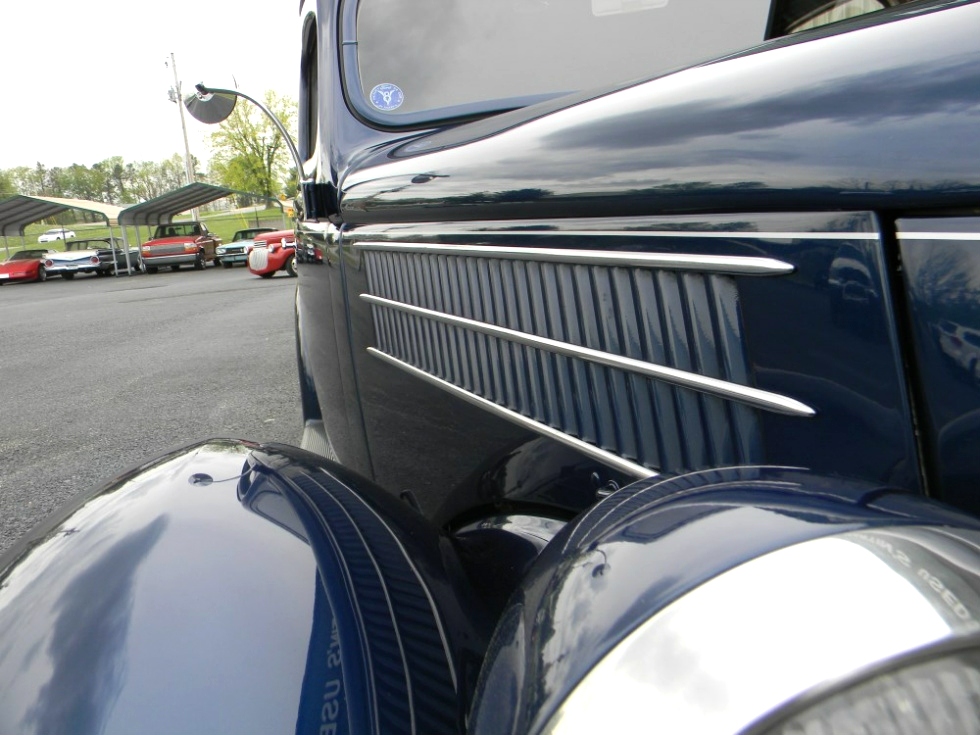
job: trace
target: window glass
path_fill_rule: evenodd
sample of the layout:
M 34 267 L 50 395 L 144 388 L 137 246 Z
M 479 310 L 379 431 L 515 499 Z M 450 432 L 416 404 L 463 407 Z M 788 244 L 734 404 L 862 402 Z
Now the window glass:
M 567 93 L 654 77 L 668 71 L 753 46 L 771 38 L 920 0 L 762 0 L 349 0 L 344 5 L 343 61 L 348 97 L 360 115 L 385 125 L 420 125 L 435 120 L 514 108 Z
M 773 36 L 780 36 L 826 25 L 913 2 L 921 2 L 925 0 L 778 0 L 773 27 Z
M 884 9 L 885 4 L 879 0 L 838 0 L 837 2 L 829 3 L 829 7 L 825 7 L 810 17 L 802 19 L 789 30 L 793 32 L 821 26 L 834 22 L 844 20 L 878 10 Z
M 348 92 L 356 88 L 362 114 L 395 125 L 414 113 L 431 113 L 427 117 L 447 116 L 447 111 L 475 104 L 499 109 L 578 90 L 646 77 L 762 42 L 769 18 L 769 0 L 501 0 L 361 0 L 356 10 L 355 39 L 344 39 L 348 49 L 356 48 L 347 64 Z
M 302 159 L 307 160 L 313 155 L 318 128 L 318 63 L 317 30 L 314 20 L 309 18 L 304 28 L 300 75 L 299 126 L 298 134 L 299 142 L 299 152 Z

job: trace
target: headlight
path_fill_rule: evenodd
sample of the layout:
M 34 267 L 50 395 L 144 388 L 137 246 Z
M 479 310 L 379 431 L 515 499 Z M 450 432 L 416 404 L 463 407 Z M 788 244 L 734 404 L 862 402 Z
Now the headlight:
M 861 733 L 865 735 L 890 735 L 897 732 L 896 723 L 900 723 L 902 733 L 980 733 L 980 642 L 975 638 L 955 647 L 935 646 L 889 662 L 862 676 L 805 701 L 752 728 L 751 735 L 795 735 L 799 733 Z
M 552 735 L 630 731 L 641 721 L 649 732 L 688 732 L 734 735 L 807 691 L 935 642 L 970 634 L 979 629 L 980 597 L 973 590 L 978 570 L 964 570 L 934 551 L 944 545 L 940 533 L 925 529 L 854 532 L 805 542 L 758 557 L 703 583 L 650 618 L 618 644 L 578 683 L 543 730 Z

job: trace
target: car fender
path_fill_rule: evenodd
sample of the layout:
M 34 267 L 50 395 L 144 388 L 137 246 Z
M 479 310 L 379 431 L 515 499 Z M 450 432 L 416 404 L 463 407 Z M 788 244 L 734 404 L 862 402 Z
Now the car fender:
M 301 451 L 228 440 L 210 440 L 165 455 L 76 500 L 0 558 L 0 731 L 106 732 L 369 732 L 456 732 L 462 717 L 461 693 L 488 637 L 476 630 L 479 612 L 464 605 L 446 543 L 408 504 L 376 498 L 372 487 L 328 462 Z

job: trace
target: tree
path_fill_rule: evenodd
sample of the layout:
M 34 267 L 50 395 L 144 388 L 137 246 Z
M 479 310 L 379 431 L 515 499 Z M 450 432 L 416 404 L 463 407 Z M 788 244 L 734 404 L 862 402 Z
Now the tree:
M 49 169 L 39 162 L 33 167 L 22 166 L 7 170 L 0 170 L 0 198 L 18 193 L 28 196 L 49 196 L 74 198 L 120 205 L 125 205 L 150 199 L 185 185 L 185 169 L 183 159 L 178 153 L 159 163 L 146 161 L 127 164 L 121 156 L 113 156 L 91 166 L 76 164 L 66 167 L 53 167 Z M 191 159 L 196 171 L 198 166 L 197 159 Z
M 0 171 L 0 199 L 12 196 L 16 193 L 16 188 L 13 176 L 8 171 Z
M 266 197 L 276 197 L 285 190 L 292 162 L 285 142 L 277 127 L 255 106 L 240 100 L 233 112 L 210 137 L 213 151 L 211 175 L 220 184 L 236 190 L 260 194 Z M 264 103 L 292 134 L 296 118 L 296 102 L 270 91 L 265 94 Z

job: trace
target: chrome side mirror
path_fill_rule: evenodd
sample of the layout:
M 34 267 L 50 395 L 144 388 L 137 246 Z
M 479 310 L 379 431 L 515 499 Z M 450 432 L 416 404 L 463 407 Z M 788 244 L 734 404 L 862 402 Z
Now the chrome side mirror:
M 228 118 L 234 110 L 238 96 L 255 105 L 271 120 L 283 137 L 292 157 L 302 185 L 309 181 L 295 143 L 282 123 L 265 105 L 253 98 L 237 90 L 209 88 L 201 82 L 195 85 L 196 92 L 184 97 L 184 106 L 195 119 L 206 124 L 217 124 Z

